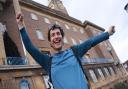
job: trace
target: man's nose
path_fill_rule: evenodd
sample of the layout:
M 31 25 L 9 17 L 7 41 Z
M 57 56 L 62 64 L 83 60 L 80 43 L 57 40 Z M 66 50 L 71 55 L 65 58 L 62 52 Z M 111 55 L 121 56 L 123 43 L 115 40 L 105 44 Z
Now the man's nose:
M 58 38 L 59 37 L 56 33 L 55 36 L 55 38 Z

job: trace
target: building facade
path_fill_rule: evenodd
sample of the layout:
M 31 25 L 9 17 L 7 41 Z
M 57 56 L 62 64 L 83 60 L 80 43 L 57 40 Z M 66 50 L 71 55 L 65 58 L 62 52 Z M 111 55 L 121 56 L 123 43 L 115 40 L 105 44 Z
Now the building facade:
M 128 59 L 127 61 L 123 63 L 124 67 L 127 71 L 128 73 Z
M 59 0 L 51 0 L 48 6 L 48 7 L 40 4 L 31 0 L 0 0 L 0 47 L 1 51 L 0 58 L 0 89 L 50 89 L 50 85 L 48 82 L 48 76 L 44 70 L 36 63 L 32 57 L 25 49 L 21 39 L 16 20 L 16 15 L 18 12 L 22 12 L 24 16 L 24 23 L 25 23 L 28 34 L 31 39 L 32 43 L 39 48 L 42 53 L 44 53 L 48 54 L 51 52 L 51 48 L 47 39 L 47 35 L 48 29 L 49 26 L 54 23 L 58 24 L 64 29 L 65 35 L 64 41 L 65 45 L 64 49 L 71 47 L 72 45 L 76 45 L 81 43 L 84 41 L 105 31 L 102 27 L 98 26 L 92 22 L 86 21 L 83 23 L 80 21 L 68 15 L 68 13 L 62 2 Z M 91 49 L 84 55 L 82 64 L 83 64 L 84 69 L 89 80 L 88 81 L 90 85 L 91 89 L 112 89 L 114 85 L 118 83 L 119 82 L 127 81 L 128 79 L 127 74 L 124 68 L 120 63 L 120 61 L 109 40 L 108 40 L 99 44 Z

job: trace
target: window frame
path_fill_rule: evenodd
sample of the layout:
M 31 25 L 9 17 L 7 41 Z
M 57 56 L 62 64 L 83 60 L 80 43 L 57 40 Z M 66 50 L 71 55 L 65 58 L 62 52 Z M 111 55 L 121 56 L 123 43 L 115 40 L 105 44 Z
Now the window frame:
M 50 24 L 51 23 L 49 19 L 46 17 L 45 16 L 44 21 L 45 23 Z
M 19 84 L 20 88 L 21 89 L 31 89 L 29 81 L 27 79 L 23 79 L 21 80 L 20 81 L 20 86 Z M 26 86 L 27 86 L 27 87 L 26 88 Z
M 43 33 L 40 29 L 36 29 L 36 35 L 39 40 L 45 40 L 44 34 Z
M 38 16 L 34 13 L 31 12 L 30 15 L 31 15 L 31 19 L 34 20 L 38 20 Z
M 81 34 L 84 34 L 85 32 L 85 30 L 81 28 L 80 31 Z
M 69 25 L 65 24 L 66 29 L 70 30 L 68 29 L 70 29 Z

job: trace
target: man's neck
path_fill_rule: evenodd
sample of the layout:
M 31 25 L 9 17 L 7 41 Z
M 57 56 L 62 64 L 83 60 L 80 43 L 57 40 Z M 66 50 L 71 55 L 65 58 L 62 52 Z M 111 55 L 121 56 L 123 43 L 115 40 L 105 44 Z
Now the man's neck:
M 62 51 L 63 51 L 63 47 L 61 50 L 56 50 L 52 48 L 51 53 L 50 51 L 51 55 L 53 55 Z

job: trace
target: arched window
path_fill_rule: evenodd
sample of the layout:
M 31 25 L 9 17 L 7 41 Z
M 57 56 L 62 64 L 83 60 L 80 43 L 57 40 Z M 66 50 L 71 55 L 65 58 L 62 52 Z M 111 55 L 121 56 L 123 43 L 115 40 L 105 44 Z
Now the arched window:
M 23 78 L 20 82 L 20 89 L 30 89 L 30 85 L 28 80 L 24 79 Z

